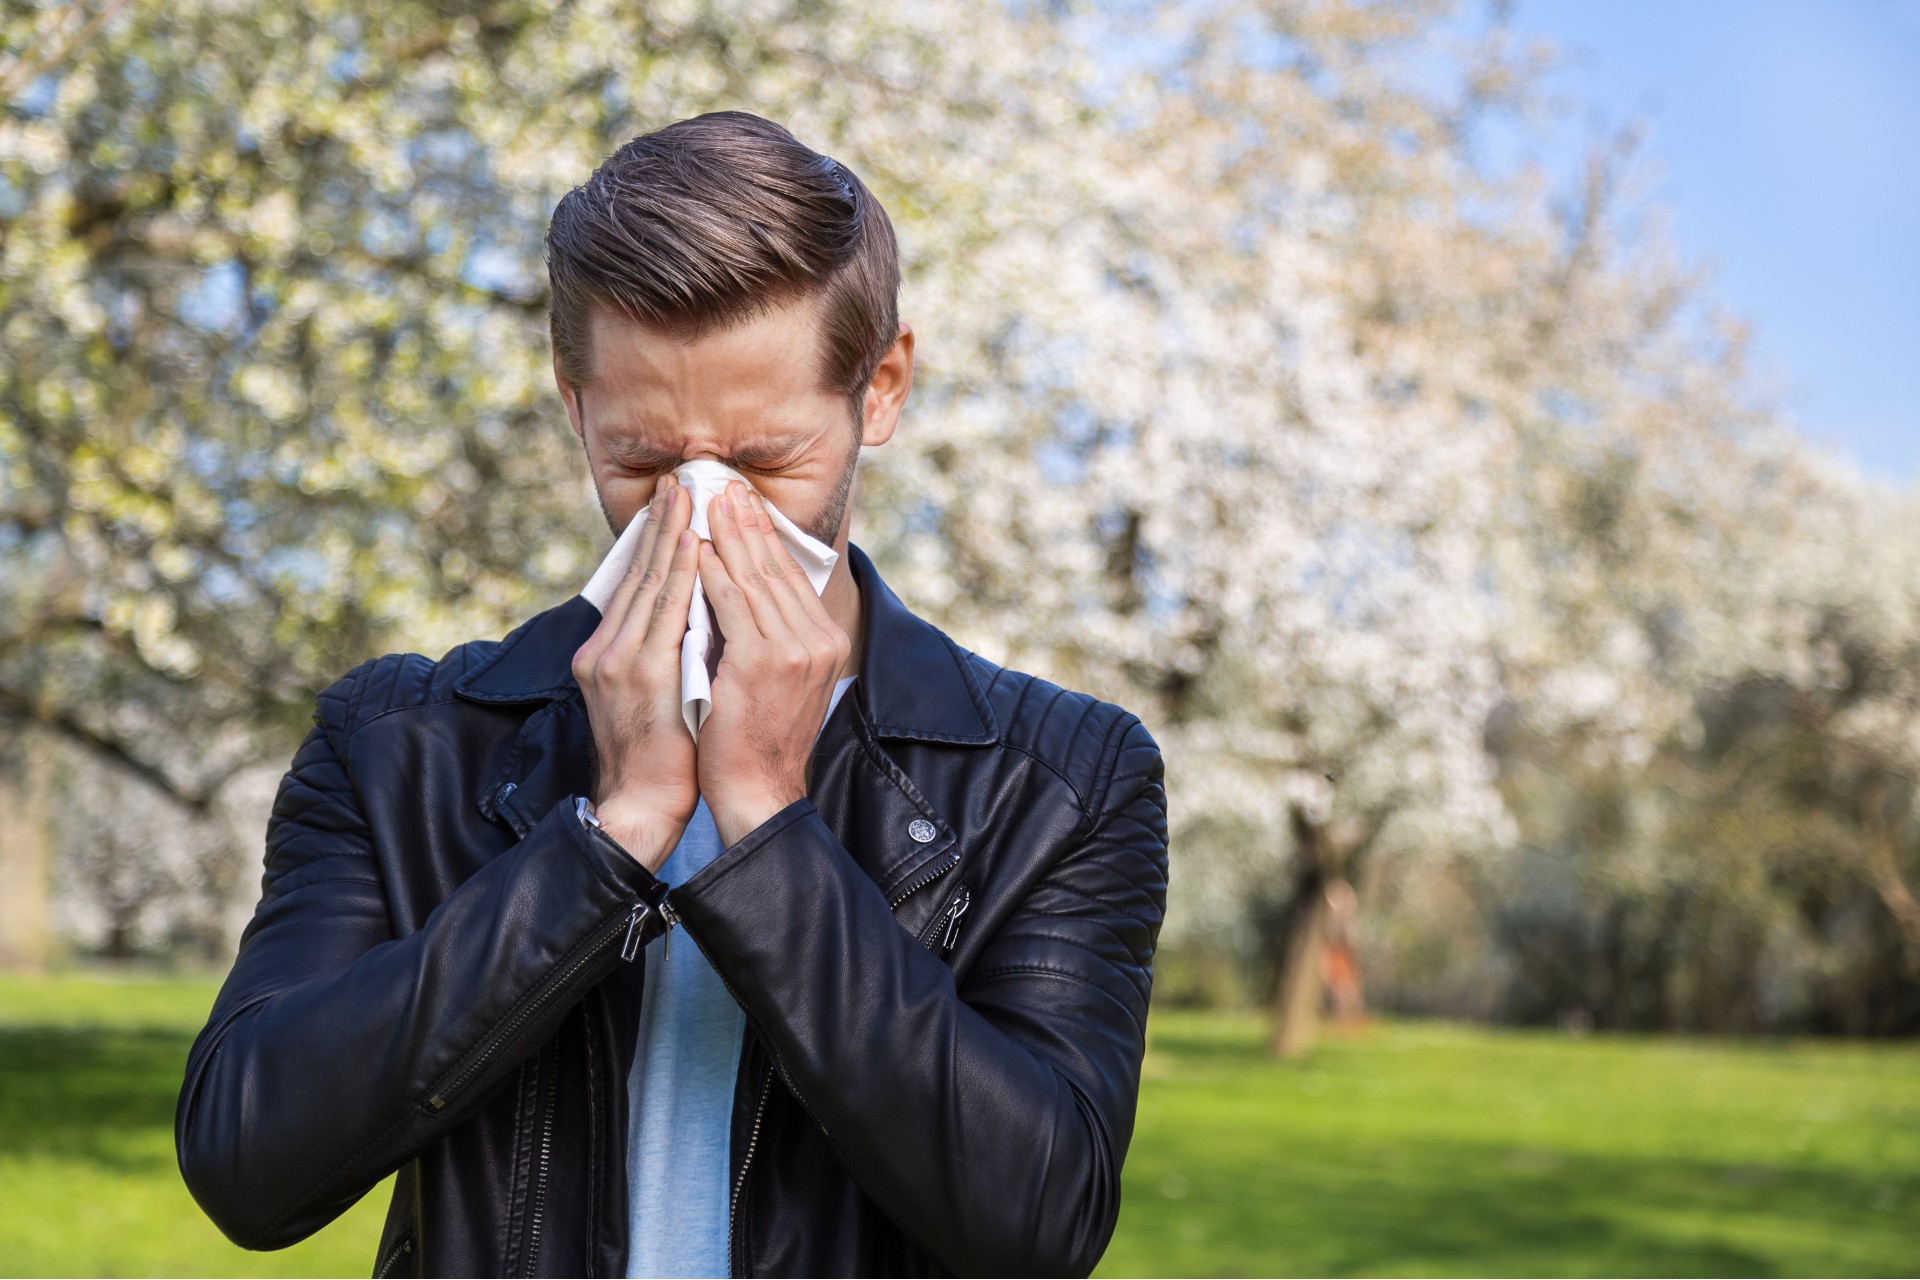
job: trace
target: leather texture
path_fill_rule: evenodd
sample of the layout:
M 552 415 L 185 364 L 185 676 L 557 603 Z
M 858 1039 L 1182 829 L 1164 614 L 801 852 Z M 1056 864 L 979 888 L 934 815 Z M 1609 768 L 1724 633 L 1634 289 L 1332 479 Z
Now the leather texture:
M 436 663 L 413 654 L 370 661 L 329 689 L 275 801 L 260 905 L 189 1064 L 175 1122 L 180 1168 L 198 1203 L 237 1245 L 271 1250 L 306 1238 L 398 1170 L 376 1275 L 625 1275 L 627 1094 L 643 982 L 641 945 L 662 930 L 661 895 L 747 1013 L 732 1125 L 731 1269 L 735 1275 L 1086 1274 L 1099 1260 L 1118 1216 L 1121 1165 L 1132 1133 L 1155 944 L 1166 891 L 1166 812 L 1160 752 L 1137 719 L 1118 708 L 993 666 L 908 612 L 856 548 L 849 554 L 864 603 L 864 671 L 817 741 L 810 792 L 685 882 L 668 888 L 575 817 L 571 797 L 591 791 L 592 737 L 569 662 L 600 616 L 578 597 L 495 642 L 466 644 Z

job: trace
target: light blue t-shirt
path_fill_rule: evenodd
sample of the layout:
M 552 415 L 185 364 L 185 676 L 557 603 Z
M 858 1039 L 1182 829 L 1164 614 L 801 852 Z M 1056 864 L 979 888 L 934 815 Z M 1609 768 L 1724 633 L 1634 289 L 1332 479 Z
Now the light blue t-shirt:
M 700 949 L 679 929 L 669 956 L 665 935 L 648 944 L 637 1050 L 629 1080 L 629 1277 L 711 1277 L 729 1274 L 730 1142 L 733 1097 L 745 1018 Z M 704 799 L 700 801 L 680 841 L 658 873 L 670 886 L 684 883 L 709 865 L 724 849 Z M 836 683 L 827 718 L 853 680 Z

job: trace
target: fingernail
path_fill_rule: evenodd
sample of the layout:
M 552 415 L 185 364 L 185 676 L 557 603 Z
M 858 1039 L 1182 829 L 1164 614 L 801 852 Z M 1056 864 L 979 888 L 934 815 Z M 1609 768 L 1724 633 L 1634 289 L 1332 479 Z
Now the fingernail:
M 733 514 L 732 504 L 729 498 L 724 495 L 718 499 L 721 508 L 722 514 L 731 517 Z
M 690 530 L 685 530 L 680 534 L 678 544 L 681 549 L 687 548 L 690 544 L 693 536 Z

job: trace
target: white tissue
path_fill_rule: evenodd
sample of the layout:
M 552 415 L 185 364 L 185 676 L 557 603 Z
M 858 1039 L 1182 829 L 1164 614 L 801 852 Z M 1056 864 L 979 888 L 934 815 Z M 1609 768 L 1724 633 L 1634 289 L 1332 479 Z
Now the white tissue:
M 681 656 L 682 713 L 695 740 L 711 708 L 711 672 L 709 661 L 715 624 L 702 584 L 696 579 Z M 700 459 L 684 463 L 673 473 L 693 499 L 692 529 L 697 537 L 711 541 L 706 507 L 734 480 L 753 488 L 748 478 L 717 461 Z M 631 567 L 651 507 L 643 507 L 617 540 L 581 594 L 604 615 L 616 589 Z M 801 529 L 760 495 L 780 539 L 804 571 L 816 594 L 823 592 L 839 555 Z

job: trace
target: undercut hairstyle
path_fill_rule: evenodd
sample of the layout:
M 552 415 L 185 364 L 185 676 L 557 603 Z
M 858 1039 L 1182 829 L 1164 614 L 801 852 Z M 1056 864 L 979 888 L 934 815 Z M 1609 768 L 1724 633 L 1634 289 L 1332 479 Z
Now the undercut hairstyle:
M 595 306 L 607 306 L 634 321 L 689 340 L 751 320 L 774 308 L 812 295 L 820 299 L 822 386 L 846 397 L 859 429 L 866 386 L 897 336 L 899 267 L 895 235 L 882 205 L 850 169 L 800 143 L 783 126 L 744 112 L 717 112 L 685 120 L 630 140 L 557 204 L 547 233 L 551 336 L 561 375 L 578 387 L 593 376 L 590 321 Z

